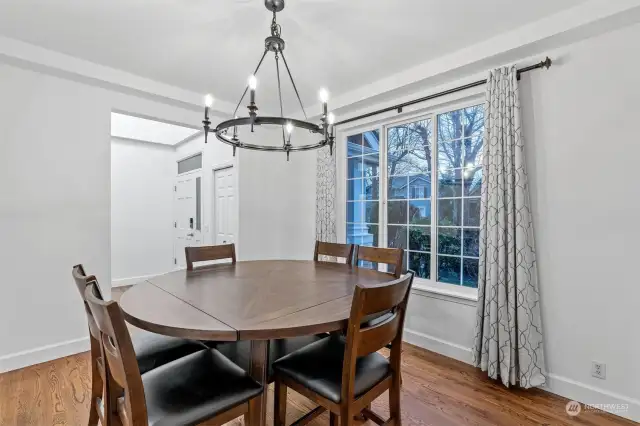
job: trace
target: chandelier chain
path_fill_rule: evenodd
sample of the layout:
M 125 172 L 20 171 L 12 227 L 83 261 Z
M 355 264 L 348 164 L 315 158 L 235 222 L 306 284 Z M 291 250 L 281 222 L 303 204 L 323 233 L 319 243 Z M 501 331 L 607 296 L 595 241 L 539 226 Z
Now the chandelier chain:
M 281 27 L 276 21 L 276 11 L 274 8 L 273 12 L 273 16 L 271 26 L 271 32 L 272 36 L 276 37 L 280 37 L 281 35 Z
M 291 82 L 299 103 L 303 112 L 305 119 L 308 119 L 303 103 L 299 94 L 298 90 L 287 62 L 283 51 L 281 51 L 282 59 L 284 63 Z
M 279 65 L 279 56 L 277 50 L 275 53 L 275 59 L 277 75 L 278 90 L 279 98 L 280 110 L 280 114 L 281 118 L 284 118 L 283 111 L 283 106 L 281 88 L 280 72 Z M 282 130 L 283 144 L 284 145 L 286 145 L 286 140 L 284 128 L 284 125 L 281 125 Z

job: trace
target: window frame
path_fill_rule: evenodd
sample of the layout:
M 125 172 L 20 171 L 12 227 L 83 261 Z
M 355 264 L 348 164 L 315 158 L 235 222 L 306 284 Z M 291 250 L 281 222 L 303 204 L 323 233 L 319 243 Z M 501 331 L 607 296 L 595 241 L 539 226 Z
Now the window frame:
M 418 110 L 398 114 L 381 119 L 358 122 L 355 126 L 338 130 L 338 149 L 335 150 L 337 171 L 336 176 L 336 195 L 338 210 L 336 214 L 337 236 L 339 241 L 346 241 L 346 213 L 348 192 L 347 183 L 348 176 L 347 145 L 347 138 L 364 132 L 378 130 L 380 137 L 379 162 L 378 217 L 378 247 L 388 247 L 387 231 L 388 221 L 387 213 L 388 193 L 388 168 L 387 163 L 388 145 L 387 140 L 389 128 L 422 120 L 431 120 L 432 131 L 431 198 L 431 224 L 430 279 L 415 277 L 413 286 L 416 290 L 434 293 L 455 299 L 461 299 L 469 301 L 477 301 L 479 289 L 460 285 L 440 282 L 432 277 L 437 276 L 438 240 L 437 210 L 438 204 L 438 163 L 438 127 L 437 123 L 438 115 L 449 112 L 478 105 L 484 102 L 481 92 L 460 100 L 436 105 Z M 386 270 L 384 265 L 380 265 L 378 270 Z M 406 253 L 410 252 L 407 240 Z

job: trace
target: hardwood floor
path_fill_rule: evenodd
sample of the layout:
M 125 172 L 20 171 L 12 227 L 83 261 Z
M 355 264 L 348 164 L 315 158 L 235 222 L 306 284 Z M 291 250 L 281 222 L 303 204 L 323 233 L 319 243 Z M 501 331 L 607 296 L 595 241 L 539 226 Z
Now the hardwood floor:
M 525 391 L 516 389 L 508 390 L 498 383 L 486 379 L 484 375 L 469 365 L 405 344 L 403 351 L 402 417 L 404 426 L 495 425 L 589 425 L 597 426 L 638 425 L 633 422 L 601 412 L 585 411 L 575 418 L 569 417 L 564 410 L 567 400 L 540 390 Z M 89 357 L 87 352 L 0 375 L 0 426 L 27 425 L 50 426 L 59 425 L 85 425 L 88 417 L 90 384 Z M 309 401 L 289 389 L 287 425 L 314 407 Z M 373 402 L 373 409 L 384 417 L 388 416 L 387 394 Z M 313 421 L 312 425 L 329 425 L 329 416 L 325 413 Z M 272 424 L 273 393 L 272 388 L 269 393 L 269 415 L 268 424 Z M 241 426 L 243 422 L 239 419 L 228 425 Z

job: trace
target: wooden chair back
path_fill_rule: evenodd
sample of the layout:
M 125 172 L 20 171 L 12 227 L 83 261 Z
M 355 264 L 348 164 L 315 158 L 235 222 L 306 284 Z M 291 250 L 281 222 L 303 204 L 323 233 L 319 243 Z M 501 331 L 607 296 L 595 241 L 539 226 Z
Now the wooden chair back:
M 117 414 L 121 423 L 125 425 L 146 425 L 148 420 L 143 384 L 131 338 L 127 328 L 122 310 L 115 301 L 103 301 L 96 285 L 92 281 L 85 290 L 85 299 L 100 331 L 104 357 L 106 358 L 107 372 L 109 406 L 113 412 L 105 414 L 112 418 Z M 119 396 L 124 396 L 124 404 L 115 399 Z
M 354 265 L 358 265 L 360 260 L 372 262 L 375 264 L 381 263 L 393 266 L 393 272 L 388 273 L 398 279 L 402 275 L 403 271 L 404 250 L 397 248 L 383 248 L 363 246 L 357 246 Z
M 89 425 L 97 425 L 99 419 L 101 424 L 106 424 L 102 408 L 106 405 L 102 398 L 106 393 L 106 372 L 102 350 L 101 335 L 100 331 L 85 298 L 85 292 L 87 287 L 90 283 L 94 284 L 99 298 L 102 299 L 102 295 L 99 288 L 96 277 L 92 275 L 87 276 L 84 268 L 82 264 L 77 264 L 72 269 L 72 275 L 83 302 L 83 304 L 87 318 L 90 335 L 91 375 L 92 380 L 91 389 L 90 416 Z
M 231 263 L 235 265 L 236 261 L 235 244 L 230 244 L 210 246 L 190 247 L 185 247 L 185 253 L 188 272 L 194 270 L 193 262 L 197 262 L 210 261 L 226 259 L 231 259 Z
M 355 244 L 344 244 L 316 241 L 313 261 L 319 261 L 319 255 L 329 256 L 339 258 L 346 258 L 346 264 L 353 264 L 353 257 L 355 249 Z
M 82 264 L 77 264 L 72 269 L 72 275 L 83 302 L 90 332 L 91 337 L 100 340 L 100 334 L 92 314 L 86 302 L 84 294 L 88 283 L 95 282 L 97 286 L 97 280 L 95 276 L 87 276 Z M 101 299 L 102 297 L 99 287 L 97 287 Z
M 353 401 L 354 393 L 355 367 L 357 358 L 377 351 L 392 343 L 390 362 L 393 373 L 400 373 L 400 355 L 403 329 L 407 305 L 414 274 L 410 270 L 406 275 L 391 282 L 369 287 L 356 286 L 353 298 L 347 333 L 342 378 L 342 401 Z M 383 314 L 388 312 L 392 313 L 382 321 L 371 324 L 362 321 L 364 317 L 373 314 Z

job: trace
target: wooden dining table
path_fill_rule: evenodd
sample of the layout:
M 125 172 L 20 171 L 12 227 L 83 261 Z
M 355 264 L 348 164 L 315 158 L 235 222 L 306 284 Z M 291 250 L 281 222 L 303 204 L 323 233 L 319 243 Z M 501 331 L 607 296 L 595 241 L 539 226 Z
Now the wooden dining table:
M 243 261 L 232 264 L 219 264 L 193 271 L 177 271 L 151 278 L 134 286 L 122 295 L 120 304 L 127 321 L 136 327 L 164 335 L 210 341 L 251 340 L 251 361 L 248 373 L 264 387 L 264 393 L 250 402 L 248 419 L 251 426 L 265 426 L 269 340 L 330 332 L 346 328 L 355 285 L 368 286 L 390 281 L 392 277 L 385 273 L 338 263 L 289 260 L 265 260 L 261 261 Z

